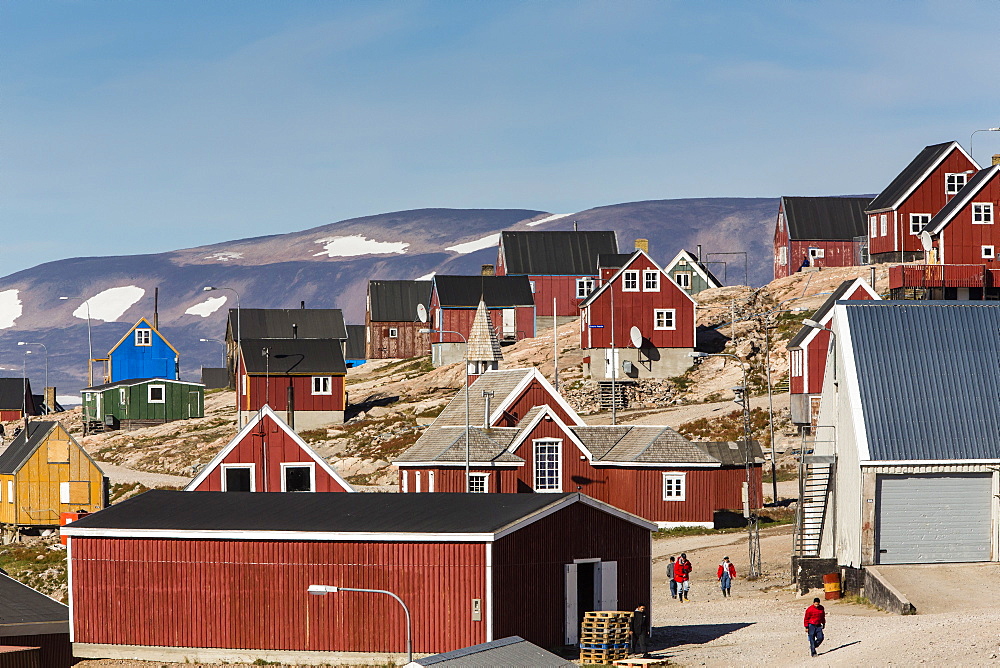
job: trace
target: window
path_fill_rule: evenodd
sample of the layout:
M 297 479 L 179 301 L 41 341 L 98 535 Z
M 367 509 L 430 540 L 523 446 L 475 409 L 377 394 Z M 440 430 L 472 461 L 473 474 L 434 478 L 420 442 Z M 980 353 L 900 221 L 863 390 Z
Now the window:
M 804 375 L 802 366 L 803 358 L 803 351 L 800 349 L 795 349 L 790 352 L 790 359 L 791 375 L 796 377 Z
M 648 271 L 644 271 L 644 290 L 654 292 L 659 290 L 659 279 L 660 275 L 659 271 L 652 270 L 652 271 L 646 270 Z
M 422 475 L 421 471 L 414 471 L 414 481 L 415 483 L 414 488 L 414 492 L 419 493 L 421 492 L 421 481 Z
M 887 214 L 880 214 L 880 236 L 887 236 Z
M 930 222 L 931 216 L 930 214 L 910 214 L 910 235 L 918 235 L 926 224 Z
M 314 463 L 310 462 L 304 463 L 281 463 L 282 483 L 282 492 L 313 492 L 315 489 L 315 476 Z
M 676 329 L 675 316 L 675 309 L 654 309 L 654 329 L 659 330 L 671 330 Z
M 126 402 L 126 389 L 124 388 L 119 388 L 119 403 L 123 406 Z
M 90 484 L 86 481 L 71 481 L 60 483 L 60 504 L 90 505 Z
M 532 293 L 533 295 L 536 291 L 536 285 L 535 281 L 529 281 L 531 294 Z
M 391 338 L 398 338 L 398 328 L 392 327 L 391 326 L 388 330 L 388 337 Z
M 808 251 L 809 257 L 812 260 L 825 258 L 825 249 L 816 247 L 810 247 Z
M 623 274 L 623 291 L 639 291 L 639 271 L 625 271 Z
M 663 501 L 685 501 L 685 473 L 671 473 L 663 472 Z
M 991 245 L 985 245 L 981 247 L 981 257 L 985 259 L 995 259 L 995 247 Z
M 472 493 L 486 493 L 490 490 L 488 486 L 489 480 L 489 473 L 470 473 L 469 490 Z
M 681 288 L 685 290 L 691 289 L 691 272 L 676 272 L 674 275 L 674 280 L 677 285 Z
M 956 194 L 967 184 L 968 174 L 964 173 L 946 173 L 946 194 L 951 195 Z
M 135 329 L 135 346 L 152 346 L 151 337 L 151 329 Z
M 147 391 L 149 403 L 165 403 L 165 385 L 149 385 Z
M 786 266 L 788 263 L 788 247 L 782 247 L 779 249 L 778 260 L 778 266 Z
M 255 491 L 255 477 L 254 472 L 255 468 L 255 464 L 223 464 L 221 467 L 222 491 L 229 492 L 251 492 Z
M 409 493 L 409 487 L 408 483 L 409 473 L 407 470 L 403 469 L 401 471 L 401 493 Z
M 332 395 L 332 377 L 328 376 L 312 376 L 312 395 Z
M 7 502 L 13 504 L 14 502 L 14 485 L 13 481 L 7 481 Z
M 536 492 L 561 492 L 561 441 L 542 440 L 534 442 L 534 488 Z
M 428 492 L 433 493 L 435 490 L 435 471 L 431 470 L 432 471 L 428 471 Z
M 878 237 L 877 221 L 877 217 L 873 215 L 869 217 L 869 227 L 870 231 L 869 233 L 870 237 Z
M 972 203 L 972 224 L 993 224 L 993 203 Z
M 594 280 L 590 278 L 580 278 L 576 280 L 576 298 L 581 299 L 585 299 L 592 291 L 594 287 Z

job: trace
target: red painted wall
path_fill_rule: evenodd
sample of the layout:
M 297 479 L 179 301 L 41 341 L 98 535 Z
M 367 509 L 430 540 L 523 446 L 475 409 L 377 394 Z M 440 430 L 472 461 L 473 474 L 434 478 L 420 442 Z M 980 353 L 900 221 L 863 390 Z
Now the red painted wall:
M 441 308 L 435 292 L 431 300 L 430 317 L 434 329 L 457 331 L 466 337 L 469 335 L 476 312 L 476 307 L 462 308 Z M 530 306 L 515 307 L 515 329 L 517 341 L 524 338 L 533 338 L 535 334 L 535 306 Z M 489 312 L 491 321 L 499 338 L 503 340 L 503 309 L 490 307 Z M 463 338 L 445 331 L 431 335 L 431 343 L 461 343 Z
M 579 305 L 583 300 L 576 297 L 576 282 L 578 278 L 590 278 L 594 280 L 595 290 L 598 282 L 593 274 L 584 276 L 529 276 L 529 280 L 534 283 L 534 296 L 537 317 L 553 317 L 553 298 L 556 298 L 556 315 L 578 317 L 580 313 Z M 552 322 L 542 322 L 540 326 L 550 326 Z
M 783 209 L 783 204 L 779 204 L 779 211 L 775 226 L 775 230 L 773 238 L 774 254 L 773 260 L 774 266 L 774 279 L 785 277 L 798 270 L 797 266 L 793 268 L 790 253 L 786 260 L 785 264 L 779 264 L 780 252 L 780 248 L 789 248 L 789 235 Z
M 333 375 L 331 381 L 331 395 L 312 395 L 312 376 L 295 376 L 271 374 L 269 376 L 261 375 L 249 375 L 247 382 L 247 393 L 241 397 L 244 410 L 259 410 L 264 404 L 268 404 L 276 411 L 287 411 L 287 400 L 288 386 L 292 386 L 295 411 L 341 411 L 345 409 L 346 400 L 345 387 L 345 379 L 343 375 Z M 238 386 L 242 391 L 245 366 L 240 359 L 239 374 L 237 381 Z
M 963 207 L 943 231 L 937 244 L 939 248 L 943 248 L 942 262 L 949 264 L 983 264 L 990 268 L 1000 268 L 1000 263 L 995 259 L 982 259 L 981 245 L 993 245 L 996 251 L 1000 251 L 1000 221 L 995 221 L 1000 214 L 1000 178 L 994 176 L 974 198 L 972 202 Z M 995 223 L 991 224 L 972 224 L 972 203 L 984 203 L 993 202 Z
M 535 406 L 549 405 L 563 421 L 568 424 L 572 422 L 568 413 L 560 406 L 551 393 L 538 380 L 532 380 L 522 393 L 515 399 L 502 417 L 492 426 L 499 427 L 515 427 L 525 415 Z
M 804 258 L 808 256 L 809 248 L 824 248 L 824 257 L 811 260 L 810 267 L 836 267 L 855 266 L 855 247 L 853 241 L 819 240 L 800 240 L 790 242 L 789 261 L 789 272 L 794 273 L 801 269 Z
M 0 410 L 0 421 L 9 421 L 18 420 L 22 418 L 22 410 Z

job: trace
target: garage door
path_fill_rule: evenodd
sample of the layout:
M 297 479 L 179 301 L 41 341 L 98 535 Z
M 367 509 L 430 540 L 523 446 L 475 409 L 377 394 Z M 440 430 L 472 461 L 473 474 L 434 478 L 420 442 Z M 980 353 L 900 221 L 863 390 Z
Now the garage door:
M 911 476 L 879 476 L 877 482 L 878 523 L 877 532 L 878 564 L 989 561 L 991 556 L 991 474 L 971 474 Z

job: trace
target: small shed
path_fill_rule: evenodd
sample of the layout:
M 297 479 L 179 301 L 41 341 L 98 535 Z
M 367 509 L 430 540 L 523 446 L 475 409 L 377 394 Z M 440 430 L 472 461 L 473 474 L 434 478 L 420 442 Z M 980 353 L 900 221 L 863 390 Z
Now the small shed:
M 90 456 L 58 421 L 32 421 L 0 455 L 0 523 L 22 526 L 58 526 L 61 513 L 83 510 L 93 512 L 105 507 L 106 482 L 102 471 Z
M 163 378 L 175 380 L 179 377 L 179 353 L 155 327 L 147 319 L 142 318 L 112 347 L 108 354 L 105 382 L 112 383 L 122 380 L 141 378 Z
M 348 336 L 345 351 L 345 363 L 347 368 L 352 368 L 360 365 L 366 363 L 366 350 L 365 341 L 366 329 L 365 325 L 346 325 Z
M 400 603 L 385 594 L 344 591 L 313 597 L 307 591 L 312 584 L 391 591 L 407 605 L 413 617 L 413 651 L 417 656 L 445 652 L 516 635 L 547 649 L 575 643 L 584 611 L 628 609 L 650 604 L 651 523 L 581 494 L 266 494 L 151 490 L 67 526 L 75 656 L 206 662 L 266 660 L 287 663 L 342 663 L 342 652 L 351 652 L 359 662 L 384 663 L 405 657 L 406 620 Z
M 39 407 L 36 403 L 31 391 L 30 379 L 18 378 L 0 378 L 0 421 L 11 421 L 21 419 L 25 413 L 30 416 L 40 415 Z
M 346 345 L 348 334 L 342 311 L 338 309 L 305 309 L 305 302 L 301 302 L 301 307 L 296 309 L 229 309 L 225 339 L 227 348 L 227 366 L 235 376 L 238 338 L 247 339 L 333 339 L 338 341 L 341 347 L 342 354 L 346 359 Z
M 12 666 L 37 666 L 41 668 L 68 668 L 73 662 L 69 632 L 69 607 L 35 590 L 0 572 L 0 646 L 7 647 L 38 648 L 32 653 L 19 653 L 18 659 L 35 658 L 36 663 L 18 663 L 12 660 Z M 0 665 L 6 665 L 4 659 L 0 656 Z
M 867 234 L 864 212 L 871 201 L 871 197 L 781 197 L 773 237 L 774 251 L 774 279 L 781 278 L 798 272 L 804 267 L 831 267 L 854 266 L 859 264 L 859 249 L 854 240 Z
M 420 329 L 425 329 L 429 326 L 418 319 L 418 308 L 422 305 L 429 313 L 432 282 L 428 280 L 370 280 L 368 286 L 366 321 L 366 346 L 368 359 L 402 359 L 430 354 L 430 334 L 420 334 Z
M 204 417 L 204 384 L 158 377 L 124 380 L 86 388 L 82 392 L 82 412 L 85 430 L 89 432 L 120 428 L 129 429 L 183 419 Z

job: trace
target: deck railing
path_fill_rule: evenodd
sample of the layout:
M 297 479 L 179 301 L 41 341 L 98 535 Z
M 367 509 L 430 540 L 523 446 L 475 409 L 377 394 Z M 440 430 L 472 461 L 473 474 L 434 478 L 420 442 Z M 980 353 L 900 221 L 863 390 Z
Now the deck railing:
M 904 288 L 939 288 L 950 287 L 981 288 L 987 284 L 986 278 L 987 270 L 985 265 L 965 265 L 942 264 L 938 265 L 897 265 L 889 268 L 889 285 L 891 289 Z

